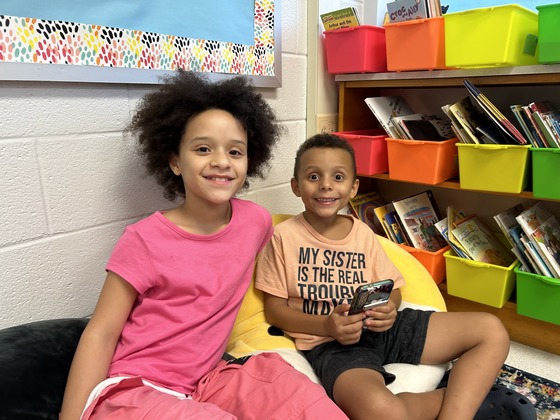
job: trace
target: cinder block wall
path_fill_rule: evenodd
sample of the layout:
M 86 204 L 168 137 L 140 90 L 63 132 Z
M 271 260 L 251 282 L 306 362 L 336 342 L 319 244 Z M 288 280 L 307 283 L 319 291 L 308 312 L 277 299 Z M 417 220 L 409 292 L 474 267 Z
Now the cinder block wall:
M 37 320 L 88 315 L 93 311 L 105 275 L 104 268 L 109 255 L 124 226 L 158 209 L 171 207 L 175 204 L 165 201 L 158 186 L 144 175 L 142 165 L 134 154 L 131 140 L 124 137 L 122 133 L 140 97 L 153 87 L 137 85 L 0 81 L 0 328 Z M 261 89 L 263 95 L 275 109 L 286 130 L 280 145 L 276 150 L 272 168 L 266 180 L 254 182 L 245 196 L 268 208 L 270 212 L 300 212 L 301 204 L 291 193 L 289 182 L 296 148 L 306 137 L 306 2 L 299 0 L 281 0 L 283 86 L 279 89 Z

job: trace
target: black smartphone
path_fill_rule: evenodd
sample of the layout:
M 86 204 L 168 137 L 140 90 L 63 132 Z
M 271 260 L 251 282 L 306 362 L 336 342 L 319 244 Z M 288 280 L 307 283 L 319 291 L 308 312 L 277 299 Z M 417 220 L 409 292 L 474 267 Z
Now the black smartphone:
M 353 315 L 368 309 L 378 306 L 383 305 L 387 303 L 394 285 L 394 281 L 391 279 L 387 279 L 359 286 L 356 290 L 348 314 Z

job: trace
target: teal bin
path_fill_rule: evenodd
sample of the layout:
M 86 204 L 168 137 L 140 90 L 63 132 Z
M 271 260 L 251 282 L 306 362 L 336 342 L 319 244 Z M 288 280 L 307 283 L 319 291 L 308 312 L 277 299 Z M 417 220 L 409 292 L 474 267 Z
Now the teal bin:
M 538 59 L 539 63 L 547 64 L 550 63 L 560 63 L 560 32 L 557 30 L 560 22 L 560 4 L 550 4 L 548 5 L 544 5 L 536 6 L 538 13 L 538 23 L 539 27 L 538 32 L 538 42 L 539 46 L 538 55 Z
M 533 194 L 535 198 L 552 199 L 560 199 L 560 183 L 558 179 L 558 169 L 560 166 L 560 148 L 531 148 L 532 166 L 532 172 Z
M 558 309 L 560 305 L 560 279 L 548 277 L 522 271 L 517 266 L 514 270 L 516 277 L 517 303 L 517 314 L 560 325 L 560 312 Z

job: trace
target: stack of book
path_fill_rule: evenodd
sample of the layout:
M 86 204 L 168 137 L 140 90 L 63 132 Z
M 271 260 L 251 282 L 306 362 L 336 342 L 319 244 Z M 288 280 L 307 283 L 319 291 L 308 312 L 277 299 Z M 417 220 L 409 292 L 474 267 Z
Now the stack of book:
M 521 133 L 492 103 L 485 95 L 468 80 L 464 80 L 464 84 L 470 95 L 465 97 L 456 103 L 443 105 L 442 109 L 451 122 L 451 128 L 460 142 L 470 144 L 504 144 L 523 145 L 528 144 L 528 140 Z
M 441 218 L 431 190 L 420 193 L 374 208 L 374 213 L 385 232 L 386 237 L 396 243 L 406 245 L 429 252 L 435 252 L 447 246 L 445 239 L 441 236 L 435 227 L 435 225 Z
M 370 97 L 363 99 L 378 121 L 380 125 L 386 132 L 388 136 L 396 139 L 425 140 L 441 141 L 455 137 L 450 121 L 436 116 L 419 113 L 415 113 L 404 98 L 398 95 L 388 96 Z
M 447 210 L 447 216 L 437 223 L 436 227 L 458 257 L 469 259 L 474 261 L 507 267 L 515 261 L 515 256 L 511 253 L 494 233 L 488 229 L 486 225 L 475 214 L 466 215 L 460 211 L 455 210 L 451 205 Z
M 522 205 L 515 206 L 495 216 L 495 220 L 511 245 L 511 249 L 521 264 L 521 270 L 549 277 L 560 278 L 560 225 L 555 217 L 545 206 L 543 202 L 538 202 L 526 210 Z
M 523 105 L 515 104 L 510 106 L 511 109 L 526 137 L 534 148 L 556 148 L 560 147 L 560 110 L 553 107 L 550 101 L 546 100 L 545 101 L 533 102 L 527 105 Z

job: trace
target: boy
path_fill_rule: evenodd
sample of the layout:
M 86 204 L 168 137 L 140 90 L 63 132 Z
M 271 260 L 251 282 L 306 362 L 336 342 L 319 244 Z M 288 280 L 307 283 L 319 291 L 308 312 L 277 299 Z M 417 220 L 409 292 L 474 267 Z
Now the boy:
M 498 318 L 486 313 L 454 313 L 422 311 L 407 309 L 397 313 L 401 300 L 400 287 L 404 285 L 403 277 L 382 249 L 372 230 L 358 219 L 337 214 L 358 191 L 354 151 L 348 143 L 334 135 L 320 134 L 308 139 L 298 150 L 291 184 L 294 194 L 302 199 L 306 211 L 276 226 L 273 237 L 259 257 L 256 287 L 265 292 L 265 309 L 268 321 L 294 338 L 298 349 L 305 354 L 331 397 L 350 418 L 417 419 L 472 419 L 493 384 L 509 350 L 509 336 Z M 395 379 L 382 366 L 388 363 L 439 364 L 456 359 L 447 387 L 420 394 L 404 393 L 394 395 L 384 386 Z M 355 315 L 347 315 L 354 289 L 363 284 L 388 278 L 394 279 L 395 287 L 387 304 Z

